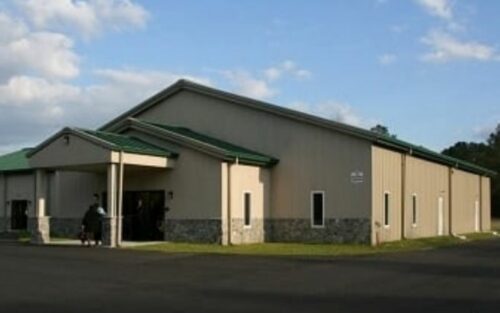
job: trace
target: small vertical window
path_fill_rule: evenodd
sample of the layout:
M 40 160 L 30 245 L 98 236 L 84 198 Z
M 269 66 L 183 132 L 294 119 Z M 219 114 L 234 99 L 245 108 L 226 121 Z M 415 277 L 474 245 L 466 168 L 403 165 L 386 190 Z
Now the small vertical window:
M 322 191 L 313 191 L 311 194 L 311 206 L 312 222 L 312 226 L 315 227 L 323 227 L 324 225 L 324 192 Z
M 244 195 L 244 226 L 249 227 L 251 226 L 251 193 L 249 192 L 245 192 Z
M 413 226 L 416 226 L 417 224 L 417 196 L 418 195 L 414 194 L 412 196 L 412 222 Z
M 385 192 L 384 195 L 384 225 L 385 227 L 389 227 L 390 223 L 389 217 L 390 213 L 390 194 L 387 192 Z

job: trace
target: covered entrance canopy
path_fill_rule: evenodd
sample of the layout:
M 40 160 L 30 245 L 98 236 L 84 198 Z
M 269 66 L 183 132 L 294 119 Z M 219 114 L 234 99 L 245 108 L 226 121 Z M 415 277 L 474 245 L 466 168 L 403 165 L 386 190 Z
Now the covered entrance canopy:
M 34 224 L 33 241 L 41 243 L 48 242 L 50 229 L 49 218 L 46 213 L 46 205 L 48 193 L 45 176 L 48 171 L 101 171 L 107 173 L 107 217 L 104 224 L 103 243 L 112 247 L 121 244 L 122 228 L 122 208 L 123 188 L 124 166 L 132 166 L 136 168 L 144 167 L 162 169 L 173 168 L 178 154 L 165 148 L 160 147 L 131 136 L 105 132 L 73 128 L 65 128 L 38 146 L 28 154 L 30 166 L 35 170 L 35 204 L 30 216 Z

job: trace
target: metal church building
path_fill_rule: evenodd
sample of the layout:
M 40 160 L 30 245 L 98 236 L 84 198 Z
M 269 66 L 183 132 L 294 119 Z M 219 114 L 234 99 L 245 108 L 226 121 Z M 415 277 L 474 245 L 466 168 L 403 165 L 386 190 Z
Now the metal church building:
M 0 231 L 30 230 L 33 242 L 46 243 L 53 236 L 75 236 L 84 213 L 91 203 L 93 194 L 99 194 L 107 214 L 104 223 L 104 243 L 109 246 L 120 245 L 122 240 L 156 240 L 237 244 L 267 242 L 375 243 L 395 240 L 486 231 L 490 229 L 490 178 L 495 172 L 408 143 L 361 129 L 215 89 L 184 80 L 180 80 L 97 130 L 65 128 L 37 146 L 0 157 Z M 137 208 L 147 213 L 146 227 L 138 227 Z

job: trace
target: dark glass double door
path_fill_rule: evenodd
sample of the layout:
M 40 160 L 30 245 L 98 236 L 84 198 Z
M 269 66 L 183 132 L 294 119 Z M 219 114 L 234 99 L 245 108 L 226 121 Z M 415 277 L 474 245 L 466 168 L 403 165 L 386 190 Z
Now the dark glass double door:
M 163 230 L 163 226 L 165 214 L 165 196 L 164 191 L 125 191 L 123 195 L 123 231 L 122 236 L 123 240 L 134 241 L 148 241 L 163 240 L 164 236 Z
M 13 200 L 11 203 L 11 229 L 14 230 L 26 230 L 27 228 L 28 216 L 28 201 L 22 200 Z

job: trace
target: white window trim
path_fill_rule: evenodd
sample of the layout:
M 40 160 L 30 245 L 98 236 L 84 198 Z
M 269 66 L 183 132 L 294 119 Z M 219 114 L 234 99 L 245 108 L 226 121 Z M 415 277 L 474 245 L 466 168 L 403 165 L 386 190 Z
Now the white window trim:
M 248 190 L 244 190 L 242 193 L 243 197 L 242 196 L 243 220 L 243 228 L 246 229 L 251 229 L 252 227 L 252 208 L 253 204 L 252 195 L 252 191 Z M 245 210 L 245 195 L 248 194 L 250 195 L 250 200 L 249 217 L 250 219 L 249 220 L 250 224 L 246 225 L 245 220 L 245 215 L 246 217 Z
M 391 203 L 390 199 L 391 194 L 390 191 L 385 190 L 383 194 L 383 201 L 382 199 L 383 205 L 383 219 L 382 217 L 383 223 L 382 222 L 384 230 L 385 229 L 389 229 L 390 228 L 390 224 L 391 218 L 390 220 L 391 207 Z M 385 217 L 386 217 L 385 210 L 386 204 L 385 199 L 387 194 L 388 196 L 388 203 L 387 210 L 388 208 L 387 216 L 387 222 Z
M 312 190 L 310 193 L 310 209 L 311 227 L 314 228 L 319 228 L 317 229 L 325 228 L 325 202 L 326 204 L 325 195 L 325 191 L 323 190 Z M 314 224 L 314 195 L 317 194 L 321 194 L 322 196 L 322 223 L 323 224 L 319 225 Z
M 412 196 L 412 227 L 417 227 L 418 223 L 418 197 L 417 193 L 413 193 Z M 415 207 L 414 205 L 415 203 Z

